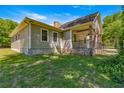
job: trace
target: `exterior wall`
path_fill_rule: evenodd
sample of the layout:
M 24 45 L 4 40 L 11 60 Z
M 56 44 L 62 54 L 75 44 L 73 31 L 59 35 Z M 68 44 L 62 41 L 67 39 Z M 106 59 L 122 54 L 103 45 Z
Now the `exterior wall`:
M 28 41 L 28 36 L 29 32 L 28 34 L 29 26 L 26 27 L 22 29 L 22 30 L 18 32 L 19 37 L 18 38 L 16 41 L 11 42 L 11 49 L 22 53 L 28 54 L 28 45 L 29 39 Z M 14 35 L 15 36 L 18 34 Z M 13 37 L 12 36 L 12 38 L 13 38 Z
M 47 28 L 48 32 L 48 42 L 44 42 L 44 40 L 42 43 L 41 38 L 41 33 L 42 29 L 45 29 L 41 27 L 33 24 L 31 24 L 31 44 L 30 55 L 39 54 L 47 54 L 54 53 L 58 53 L 57 48 L 56 50 L 56 46 L 59 46 L 60 44 L 60 33 L 56 32 L 58 33 L 58 42 L 56 43 L 53 42 L 53 38 L 52 35 L 54 34 L 51 34 L 55 31 L 51 31 L 48 29 Z
M 33 25 L 35 24 L 31 24 L 27 26 L 20 31 L 18 33 L 19 35 L 19 39 L 11 43 L 11 46 L 12 50 L 17 50 L 15 51 L 21 52 L 28 55 L 43 54 L 59 53 L 60 49 L 62 52 L 63 53 L 80 53 L 84 55 L 88 55 L 92 53 L 89 52 L 91 52 L 91 48 L 85 47 L 87 48 L 81 49 L 83 48 L 79 48 L 75 49 L 73 45 L 74 45 L 72 41 L 72 31 L 68 31 L 63 33 L 63 38 L 61 35 L 62 33 L 57 32 L 58 34 L 58 42 L 53 42 L 53 34 L 51 34 L 55 31 L 52 31 L 48 29 L 47 28 L 48 32 L 48 42 L 42 42 L 41 39 L 41 32 L 43 28 L 41 26 Z M 95 29 L 97 29 L 94 31 L 98 31 L 100 32 L 98 21 L 96 21 L 95 25 Z M 83 36 L 84 38 L 88 33 L 90 31 L 86 31 L 85 34 L 83 33 L 82 32 Z M 101 40 L 101 37 L 100 37 L 96 39 L 96 42 Z M 79 40 L 81 39 L 79 38 L 78 38 Z M 83 38 L 82 40 L 84 40 Z

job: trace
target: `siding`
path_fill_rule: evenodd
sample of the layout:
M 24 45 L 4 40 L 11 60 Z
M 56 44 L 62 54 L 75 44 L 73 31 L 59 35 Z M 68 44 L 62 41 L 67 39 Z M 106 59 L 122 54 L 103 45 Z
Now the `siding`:
M 41 29 L 44 29 L 42 27 L 32 24 L 31 25 L 31 54 L 47 54 L 57 52 L 55 45 L 55 43 L 52 42 L 52 32 L 54 31 L 51 31 L 48 29 L 47 28 L 48 32 L 48 42 L 42 42 L 41 39 Z M 60 38 L 59 32 L 58 34 L 58 41 L 59 41 L 60 41 L 59 37 Z M 60 45 L 59 42 L 57 44 L 56 42 L 56 45 Z
M 50 45 L 52 41 L 51 37 L 51 33 L 52 32 L 48 31 L 49 36 L 48 41 L 50 42 L 41 42 L 41 35 L 40 37 L 41 33 L 41 27 L 36 25 L 31 25 L 32 32 L 31 33 L 31 48 L 51 48 L 51 45 Z
M 27 26 L 20 31 L 18 33 L 20 36 L 21 37 L 17 40 L 11 43 L 11 47 L 13 51 L 14 50 L 27 54 L 28 54 L 28 40 L 29 42 L 28 37 L 28 33 L 29 27 Z

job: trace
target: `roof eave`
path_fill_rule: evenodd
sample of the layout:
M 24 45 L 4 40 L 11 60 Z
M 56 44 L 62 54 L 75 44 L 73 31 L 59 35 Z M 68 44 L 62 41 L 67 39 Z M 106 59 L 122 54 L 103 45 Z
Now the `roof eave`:
M 34 20 L 27 17 L 25 17 L 19 25 L 11 32 L 9 36 L 12 37 L 13 36 L 18 32 L 20 31 L 18 30 L 24 23 L 27 24 L 31 23 L 34 24 L 42 26 L 50 29 L 54 31 L 62 32 L 62 30 L 58 28 L 56 28 L 47 24 Z
M 46 28 L 48 28 L 55 31 L 61 32 L 62 30 L 53 26 L 46 24 L 42 22 L 37 21 L 29 18 L 26 18 L 26 20 L 32 23 L 33 24 L 34 24 L 45 27 Z
M 25 22 L 26 16 L 17 27 L 9 34 L 9 37 L 11 37 L 15 35 L 19 30 L 16 29 L 19 29 Z M 27 22 L 26 24 L 28 24 Z

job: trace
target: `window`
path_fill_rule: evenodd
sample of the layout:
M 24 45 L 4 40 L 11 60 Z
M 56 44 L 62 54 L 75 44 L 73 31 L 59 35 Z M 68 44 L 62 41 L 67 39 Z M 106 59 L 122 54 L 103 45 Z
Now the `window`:
M 58 33 L 57 32 L 53 32 L 53 42 L 57 42 Z
M 41 35 L 42 41 L 48 41 L 48 31 L 43 29 L 42 30 L 42 34 Z

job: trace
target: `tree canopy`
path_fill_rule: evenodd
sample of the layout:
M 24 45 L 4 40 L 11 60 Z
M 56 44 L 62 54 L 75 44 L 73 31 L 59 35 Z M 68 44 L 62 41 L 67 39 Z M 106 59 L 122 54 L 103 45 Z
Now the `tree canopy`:
M 123 31 L 121 30 L 122 28 L 122 12 L 121 11 L 119 12 L 114 14 L 110 16 L 106 16 L 104 19 L 103 30 L 104 28 L 103 40 L 104 44 L 113 46 L 114 47 L 118 48 L 119 47 L 119 43 L 120 35 L 121 35 Z
M 120 33 L 119 40 L 119 44 L 120 48 L 119 46 L 120 50 L 120 53 L 124 54 L 124 6 L 122 6 L 121 17 L 121 26 L 120 30 L 121 32 Z
M 104 23 L 103 26 L 104 30 L 103 39 L 104 44 L 107 44 L 105 45 L 110 44 L 112 46 L 113 46 L 117 48 L 122 52 L 123 51 L 124 53 L 124 6 L 122 6 L 122 10 L 121 11 L 110 16 L 106 16 L 104 19 Z
M 10 43 L 11 41 L 9 35 L 12 31 L 17 25 L 17 22 L 12 21 L 14 20 L 0 18 L 0 47 L 10 47 Z

